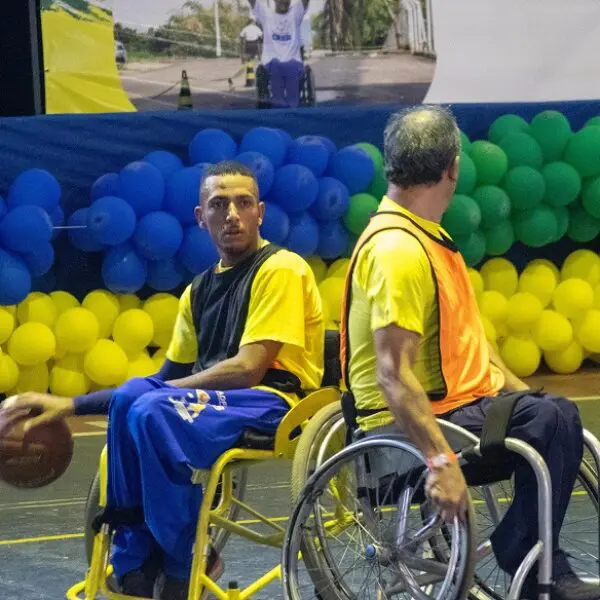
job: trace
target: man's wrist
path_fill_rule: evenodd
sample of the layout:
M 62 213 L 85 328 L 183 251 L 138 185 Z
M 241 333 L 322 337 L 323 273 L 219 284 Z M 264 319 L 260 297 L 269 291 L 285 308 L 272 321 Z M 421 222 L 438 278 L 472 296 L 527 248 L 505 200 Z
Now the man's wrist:
M 453 451 L 449 451 L 430 456 L 427 459 L 427 466 L 430 471 L 434 471 L 443 469 L 448 466 L 458 461 L 458 459 L 456 455 Z

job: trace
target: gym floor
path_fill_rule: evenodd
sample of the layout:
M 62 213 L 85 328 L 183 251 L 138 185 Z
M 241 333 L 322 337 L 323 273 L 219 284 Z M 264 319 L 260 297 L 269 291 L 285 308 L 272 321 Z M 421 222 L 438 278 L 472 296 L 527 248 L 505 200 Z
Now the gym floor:
M 67 473 L 57 482 L 41 490 L 23 491 L 14 489 L 0 483 L 0 599 L 15 600 L 60 600 L 73 583 L 82 579 L 86 568 L 83 540 L 83 516 L 87 492 L 97 467 L 98 458 L 104 443 L 106 422 L 98 417 L 72 419 L 71 425 L 75 438 L 75 455 Z M 252 467 L 249 476 L 248 502 L 264 514 L 275 517 L 284 525 L 290 510 L 289 489 L 290 464 L 284 461 Z M 600 372 L 596 368 L 573 376 L 540 375 L 529 380 L 532 387 L 543 387 L 547 390 L 578 399 L 585 427 L 600 437 Z M 243 587 L 278 563 L 280 554 L 279 550 L 263 547 L 257 552 L 257 547 L 249 542 L 231 537 L 225 550 L 226 571 L 222 583 L 226 588 L 226 581 L 235 580 Z M 257 600 L 272 600 L 283 597 L 277 581 L 256 596 Z M 597 534 L 590 530 L 590 537 Z

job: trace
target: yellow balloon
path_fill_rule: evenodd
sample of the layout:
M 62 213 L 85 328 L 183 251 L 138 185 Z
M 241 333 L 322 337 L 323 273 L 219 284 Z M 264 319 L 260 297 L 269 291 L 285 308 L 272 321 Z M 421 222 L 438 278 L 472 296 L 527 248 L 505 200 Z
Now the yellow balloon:
M 537 345 L 545 352 L 556 352 L 564 350 L 572 342 L 574 333 L 572 325 L 565 316 L 552 310 L 544 310 L 531 331 L 532 336 Z
M 331 319 L 331 315 L 329 306 L 326 302 L 322 301 L 321 304 L 322 308 L 323 320 L 324 325 L 329 323 Z
M 124 294 L 118 296 L 118 300 L 120 305 L 121 312 L 124 312 L 128 310 L 141 308 L 142 303 L 140 299 L 136 295 L 132 294 Z
M 111 334 L 114 323 L 120 311 L 120 306 L 118 301 L 114 295 L 107 291 L 103 290 L 95 290 L 86 295 L 82 303 L 82 307 L 87 309 L 93 313 L 98 321 L 99 325 L 99 336 L 102 338 L 108 338 Z
M 80 302 L 73 295 L 67 292 L 63 291 L 55 291 L 50 293 L 50 297 L 57 311 L 58 316 L 70 308 L 80 307 Z
M 311 268 L 315 276 L 317 283 L 320 283 L 326 276 L 327 270 L 327 266 L 321 258 L 317 256 L 312 256 L 307 259 L 307 262 Z
M 584 249 L 578 249 L 570 254 L 565 260 L 561 268 L 560 274 L 562 281 L 575 278 L 587 281 L 590 285 L 594 286 L 600 283 L 600 258 L 597 254 L 590 250 Z
M 19 365 L 29 367 L 44 363 L 54 356 L 56 349 L 56 340 L 54 334 L 50 328 L 42 323 L 34 322 L 29 322 L 17 327 L 8 342 L 8 352 Z
M 17 306 L 15 305 L 3 305 L 2 307 L 3 309 L 8 311 L 15 319 L 16 321 L 17 317 Z
M 559 282 L 558 276 L 552 268 L 547 264 L 540 262 L 532 261 L 524 270 L 521 274 L 518 285 L 518 291 L 532 294 L 538 298 L 545 309 L 550 303 L 555 290 Z
M 527 377 L 533 375 L 539 367 L 541 359 L 541 351 L 533 339 L 529 336 L 524 335 L 518 336 L 509 335 L 502 343 L 500 347 L 500 354 L 507 367 L 518 377 Z
M 544 266 L 549 268 L 553 273 L 555 277 L 557 284 L 560 280 L 560 270 L 551 260 L 538 258 L 531 261 L 527 264 L 527 267 L 531 267 Z
M 542 314 L 543 308 L 542 304 L 538 298 L 532 294 L 525 292 L 521 292 L 514 295 L 508 300 L 507 311 L 507 325 L 513 332 L 522 333 L 527 333 L 535 324 Z
M 91 310 L 81 307 L 76 307 L 65 310 L 58 318 L 55 327 L 55 331 L 58 347 L 70 353 L 82 353 L 88 351 L 96 342 L 100 336 L 100 325 L 96 316 Z
M 57 317 L 58 311 L 51 298 L 45 294 L 37 292 L 31 292 L 19 305 L 17 309 L 18 320 L 22 324 L 30 322 L 34 322 L 41 323 L 52 328 Z
M 19 376 L 19 368 L 14 359 L 0 350 L 0 393 L 5 393 L 7 392 L 16 386 Z
M 84 372 L 95 383 L 106 386 L 114 386 L 122 384 L 126 380 L 128 369 L 128 360 L 126 354 L 115 342 L 104 339 L 100 339 L 95 344 L 86 354 L 84 360 Z
M 331 331 L 339 331 L 340 327 L 341 326 L 337 323 L 333 321 L 330 321 L 326 324 L 325 328 L 326 330 Z
M 487 290 L 480 294 L 478 301 L 481 314 L 486 317 L 496 326 L 501 323 L 505 323 L 507 318 L 508 304 L 507 298 L 501 293 L 495 290 Z
M 496 330 L 496 341 L 500 342 L 506 338 L 509 334 L 509 329 L 505 322 L 495 322 L 494 326 Z
M 15 327 L 15 320 L 14 315 L 3 307 L 0 307 L 0 344 L 5 343 L 10 337 Z
M 575 337 L 583 347 L 587 351 L 591 353 L 600 353 L 600 310 L 592 309 L 587 311 L 581 320 L 579 320 L 575 326 Z
M 146 377 L 157 373 L 155 362 L 146 352 L 141 352 L 130 360 L 128 369 L 127 380 L 136 377 Z
M 478 271 L 474 269 L 469 267 L 468 269 L 468 273 L 471 283 L 476 296 L 479 296 L 484 290 L 484 284 L 483 279 L 481 275 Z
M 565 348 L 561 350 L 552 352 L 544 352 L 544 359 L 549 368 L 554 372 L 560 374 L 571 374 L 576 372 L 582 365 L 584 358 L 584 352 L 582 347 L 576 340 L 572 340 L 570 344 Z
M 593 308 L 600 309 L 600 284 L 594 288 L 594 299 Z
M 350 265 L 350 259 L 345 258 L 338 259 L 330 265 L 327 271 L 326 278 L 333 277 L 337 277 L 345 279 L 348 270 Z
M 60 396 L 73 397 L 86 394 L 90 391 L 90 381 L 83 371 L 84 369 L 84 361 L 82 355 L 66 355 L 65 357 L 57 361 L 50 371 L 50 380 L 49 385 L 51 393 Z
M 172 335 L 179 308 L 179 300 L 175 296 L 165 293 L 159 293 L 150 297 L 143 305 L 143 310 L 147 312 L 151 318 L 154 326 L 154 335 L 152 341 L 157 347 L 166 347 L 169 345 Z
M 23 367 L 20 369 L 18 381 L 14 391 L 19 394 L 30 392 L 35 392 L 44 393 L 48 391 L 49 383 L 49 375 L 48 368 L 46 363 L 41 363 L 32 367 Z
M 153 354 L 152 359 L 154 363 L 155 367 L 155 372 L 160 371 L 164 363 L 166 358 L 167 350 L 163 348 L 160 348 Z
M 344 279 L 334 277 L 325 279 L 319 286 L 319 289 L 323 302 L 328 305 L 331 320 L 338 323 L 341 319 L 343 294 L 344 293 L 345 283 Z
M 555 290 L 553 297 L 553 305 L 557 311 L 573 321 L 581 318 L 585 312 L 592 308 L 594 301 L 594 291 L 590 284 L 583 280 L 579 279 L 569 279 L 560 283 Z
M 482 266 L 480 271 L 484 284 L 485 290 L 495 290 L 501 293 L 508 299 L 516 292 L 518 283 L 518 273 L 514 265 L 504 258 L 494 258 L 489 260 Z
M 491 321 L 487 317 L 483 316 L 481 317 L 486 338 L 490 343 L 495 343 L 497 339 L 497 334 L 496 329 Z
M 130 309 L 120 314 L 116 320 L 113 329 L 113 338 L 115 342 L 129 354 L 137 355 L 150 344 L 154 336 L 154 325 L 151 316 L 143 310 L 139 309 Z

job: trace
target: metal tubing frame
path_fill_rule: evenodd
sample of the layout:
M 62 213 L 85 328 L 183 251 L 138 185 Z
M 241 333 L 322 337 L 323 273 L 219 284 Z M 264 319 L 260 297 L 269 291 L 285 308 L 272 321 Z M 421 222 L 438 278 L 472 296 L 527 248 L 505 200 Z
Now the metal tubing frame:
M 597 480 L 596 482 L 597 488 L 596 490 L 598 502 L 600 502 L 600 478 L 597 477 L 600 473 L 600 442 L 597 437 L 592 434 L 589 430 L 585 429 L 583 431 L 583 441 L 584 445 L 590 452 L 595 463 Z M 600 518 L 598 522 L 597 534 L 598 538 L 598 547 L 600 550 Z M 598 562 L 598 573 L 600 579 L 600 562 Z

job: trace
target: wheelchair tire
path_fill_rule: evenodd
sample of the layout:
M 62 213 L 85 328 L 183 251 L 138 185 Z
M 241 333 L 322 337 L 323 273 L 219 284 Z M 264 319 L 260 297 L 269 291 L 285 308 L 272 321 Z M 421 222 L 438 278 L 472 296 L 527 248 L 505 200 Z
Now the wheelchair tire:
M 301 100 L 301 105 L 308 107 L 313 107 L 316 103 L 316 90 L 314 73 L 310 66 L 305 66 L 304 76 L 302 81 Z

